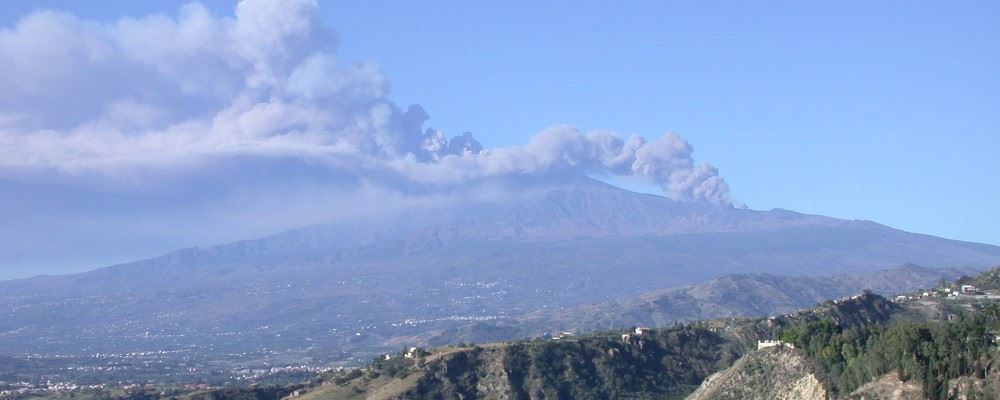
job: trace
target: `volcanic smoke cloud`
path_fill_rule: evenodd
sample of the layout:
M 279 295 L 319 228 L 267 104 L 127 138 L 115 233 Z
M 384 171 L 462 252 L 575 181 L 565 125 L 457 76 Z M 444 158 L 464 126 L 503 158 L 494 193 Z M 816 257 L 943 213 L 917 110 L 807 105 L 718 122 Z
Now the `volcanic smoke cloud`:
M 455 188 L 488 178 L 602 174 L 629 176 L 660 185 L 668 196 L 681 200 L 703 200 L 729 206 L 729 188 L 713 166 L 693 162 L 691 145 L 674 133 L 650 140 L 639 136 L 623 137 L 609 131 L 583 133 L 570 126 L 555 126 L 539 133 L 522 147 L 486 149 L 468 133 L 449 138 L 443 132 L 423 127 L 429 116 L 418 104 L 404 110 L 388 100 L 389 82 L 374 62 L 340 65 L 335 57 L 336 35 L 319 22 L 314 0 L 246 0 L 237 5 L 234 18 L 215 18 L 200 4 L 185 5 L 176 17 L 156 15 L 136 19 L 124 18 L 110 24 L 86 21 L 64 13 L 43 10 L 24 17 L 13 28 L 0 31 L 0 130 L 0 178 L 22 182 L 36 180 L 124 182 L 131 185 L 173 171 L 187 177 L 217 169 L 219 164 L 296 160 L 312 167 L 313 173 L 385 178 L 383 184 L 402 182 L 427 188 Z

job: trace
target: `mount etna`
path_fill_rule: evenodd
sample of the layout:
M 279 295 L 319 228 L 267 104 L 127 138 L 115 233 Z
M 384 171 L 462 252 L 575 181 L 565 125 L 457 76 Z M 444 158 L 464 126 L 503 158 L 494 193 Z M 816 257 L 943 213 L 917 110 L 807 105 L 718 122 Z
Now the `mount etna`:
M 589 179 L 547 183 L 527 188 L 496 182 L 490 189 L 507 194 L 486 200 L 411 207 L 384 214 L 314 226 L 220 246 L 179 250 L 163 256 L 71 275 L 44 276 L 0 282 L 0 352 L 12 355 L 48 355 L 173 350 L 234 357 L 248 363 L 264 360 L 298 360 L 352 363 L 383 350 L 453 340 L 517 337 L 563 329 L 607 328 L 607 324 L 665 324 L 673 321 L 746 314 L 763 315 L 809 306 L 818 301 L 874 287 L 883 292 L 911 290 L 975 269 L 1000 263 L 1000 247 L 951 240 L 901 231 L 869 221 L 849 221 L 782 210 L 758 211 L 700 202 L 679 202 L 659 196 L 635 193 Z M 666 289 L 714 279 L 701 291 L 661 292 Z M 704 291 L 711 289 L 727 295 L 711 301 Z M 754 287 L 752 299 L 737 296 Z M 747 307 L 762 298 L 780 299 Z M 648 305 L 668 304 L 650 311 Z

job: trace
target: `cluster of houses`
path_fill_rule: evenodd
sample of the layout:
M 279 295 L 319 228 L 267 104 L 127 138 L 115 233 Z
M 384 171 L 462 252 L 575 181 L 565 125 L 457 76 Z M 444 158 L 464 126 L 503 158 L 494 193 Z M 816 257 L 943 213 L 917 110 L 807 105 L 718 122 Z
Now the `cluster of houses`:
M 846 297 L 833 300 L 834 304 L 840 305 L 841 304 L 851 301 L 859 300 L 859 299 L 863 296 L 859 294 L 854 296 Z
M 632 332 L 622 334 L 621 339 L 623 343 L 634 343 L 639 337 L 650 334 L 653 331 L 649 328 L 643 327 L 635 327 Z M 566 340 L 575 337 L 573 332 L 564 331 L 550 337 L 554 341 Z
M 403 357 L 407 359 L 414 359 L 426 354 L 428 354 L 425 351 L 417 347 L 410 347 L 403 353 Z M 390 360 L 399 354 L 398 353 L 394 354 L 388 353 L 383 356 L 384 360 Z
M 927 291 L 913 295 L 899 295 L 894 298 L 894 302 L 906 302 L 918 300 L 922 298 L 944 297 L 951 298 L 956 298 L 962 296 L 973 296 L 984 295 L 985 293 L 974 285 L 962 285 L 957 288 L 949 288 L 945 287 Z
M 973 285 L 962 285 L 957 289 L 948 289 L 950 288 L 938 289 L 947 297 L 957 297 L 965 295 L 980 295 L 985 294 Z
M 0 391 L 0 398 L 12 398 L 27 395 L 46 395 L 52 393 L 69 392 L 81 389 L 105 389 L 105 384 L 87 385 L 79 385 L 75 383 L 59 382 L 54 382 L 48 380 L 43 383 L 35 383 L 23 381 L 21 382 L 0 382 L 6 388 Z

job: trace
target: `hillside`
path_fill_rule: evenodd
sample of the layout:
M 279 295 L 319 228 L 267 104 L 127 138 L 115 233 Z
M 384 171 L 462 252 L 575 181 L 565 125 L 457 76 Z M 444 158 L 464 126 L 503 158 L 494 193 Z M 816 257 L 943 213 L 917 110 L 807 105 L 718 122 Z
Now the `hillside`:
M 639 398 L 652 395 L 669 398 L 678 398 L 689 392 L 710 373 L 734 360 L 739 350 L 716 333 L 703 329 L 686 328 L 661 331 L 623 341 L 620 334 L 613 333 L 556 341 L 521 341 L 508 344 L 478 346 L 449 350 L 433 350 L 431 356 L 414 360 L 407 359 L 398 354 L 390 360 L 378 359 L 361 375 L 350 379 L 349 375 L 332 379 L 335 383 L 316 387 L 316 392 L 303 398 L 329 398 L 333 394 L 355 393 L 354 398 L 389 398 L 412 399 L 454 398 L 511 399 L 569 398 L 576 399 Z M 390 391 L 393 396 L 381 396 Z
M 754 351 L 742 358 L 732 366 L 707 378 L 696 391 L 686 398 L 689 400 L 824 400 L 828 398 L 826 391 L 817 377 L 810 361 L 798 351 L 782 346 L 778 346 Z
M 684 398 L 709 376 L 732 365 L 756 345 L 757 340 L 766 339 L 789 327 L 821 321 L 833 321 L 848 329 L 887 322 L 898 307 L 876 295 L 866 295 L 838 304 L 828 304 L 816 309 L 775 319 L 719 320 L 635 333 L 628 331 L 603 332 L 579 336 L 562 336 L 559 340 L 546 339 L 526 340 L 469 347 L 433 349 L 427 355 L 410 359 L 401 352 L 378 358 L 364 370 L 343 371 L 329 378 L 326 383 L 307 389 L 303 398 L 328 398 L 335 393 L 346 398 L 368 399 L 375 398 L 418 399 L 449 398 L 530 399 Z M 802 373 L 793 371 L 807 362 L 785 365 L 789 374 Z M 809 388 L 817 389 L 818 381 Z
M 329 378 L 328 383 L 305 389 L 307 398 L 322 398 L 323 393 L 353 393 L 354 398 L 432 399 L 445 398 L 543 399 L 554 398 L 594 399 L 603 398 L 767 399 L 887 398 L 894 399 L 994 398 L 997 375 L 991 372 L 1000 357 L 992 333 L 998 326 L 1000 308 L 988 298 L 981 297 L 975 311 L 951 322 L 913 319 L 916 303 L 896 304 L 878 295 L 866 293 L 781 317 L 713 320 L 641 333 L 607 332 L 576 336 L 562 336 L 557 340 L 535 340 L 436 350 L 410 360 L 401 353 L 380 358 L 363 370 L 344 371 Z M 788 344 L 756 350 L 758 340 L 777 338 Z
M 922 389 L 920 384 L 912 380 L 905 382 L 900 379 L 898 372 L 893 372 L 883 376 L 876 380 L 863 385 L 846 397 L 847 399 L 856 400 L 920 400 L 924 399 Z
M 526 314 L 629 299 L 648 292 L 697 283 L 731 273 L 818 276 L 876 271 L 909 263 L 932 267 L 981 267 L 1000 262 L 1000 248 L 904 232 L 870 222 L 841 220 L 780 210 L 755 211 L 695 202 L 677 202 L 658 196 L 630 192 L 588 179 L 527 188 L 497 185 L 501 200 L 475 200 L 443 207 L 409 206 L 361 219 L 305 228 L 254 240 L 213 247 L 183 250 L 161 257 L 75 274 L 0 282 L 0 309 L 5 310 L 1 328 L 0 355 L 71 355 L 182 349 L 215 356 L 248 353 L 233 363 L 356 363 L 374 353 L 410 344 L 447 343 L 455 330 L 491 322 L 519 321 Z M 615 323 L 659 323 L 749 312 L 753 315 L 797 308 L 835 292 L 822 289 L 812 294 L 775 302 L 756 309 L 694 309 L 673 317 L 679 306 L 644 310 L 641 301 Z M 512 338 L 526 332 L 538 332 L 538 323 L 529 323 L 527 328 L 499 326 L 493 337 Z M 554 319 L 572 320 L 585 311 Z M 689 293 L 695 301 L 712 295 Z M 605 320 L 596 312 L 591 321 Z

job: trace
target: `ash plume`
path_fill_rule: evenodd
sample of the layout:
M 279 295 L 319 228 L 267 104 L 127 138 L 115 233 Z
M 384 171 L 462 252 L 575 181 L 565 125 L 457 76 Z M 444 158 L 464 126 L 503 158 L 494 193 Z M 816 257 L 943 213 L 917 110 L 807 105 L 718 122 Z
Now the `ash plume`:
M 469 133 L 448 138 L 443 132 L 423 127 L 430 115 L 417 104 L 404 110 L 389 100 L 389 82 L 375 62 L 340 64 L 336 57 L 336 34 L 318 20 L 318 3 L 308 0 L 283 1 L 249 0 L 238 3 L 233 17 L 214 17 L 198 2 L 182 7 L 177 16 L 157 15 L 100 23 L 53 11 L 38 11 L 23 18 L 13 27 L 0 31 L 0 56 L 9 61 L 0 66 L 0 152 L 0 166 L 12 178 L 11 170 L 38 169 L 71 176 L 94 174 L 120 176 L 136 170 L 135 166 L 170 169 L 180 165 L 200 165 L 235 156 L 297 158 L 362 175 L 366 169 L 390 169 L 415 182 L 459 184 L 486 177 L 509 174 L 529 176 L 542 173 L 584 174 L 602 172 L 635 177 L 661 186 L 669 197 L 681 200 L 704 200 L 729 205 L 728 186 L 712 166 L 694 163 L 691 146 L 674 133 L 650 140 L 638 136 L 624 137 L 605 131 L 584 134 L 571 127 L 557 126 L 538 133 L 526 146 L 486 149 Z
M 581 178 L 594 174 L 614 174 L 657 184 L 672 199 L 731 205 L 729 188 L 714 166 L 694 162 L 691 145 L 673 133 L 649 139 L 606 131 L 582 132 L 572 126 L 554 126 L 541 131 L 522 146 L 486 148 L 470 133 L 451 135 L 426 125 L 431 116 L 419 105 L 401 107 L 390 100 L 390 82 L 375 61 L 344 63 L 336 57 L 338 39 L 334 31 L 320 22 L 317 2 L 310 0 L 248 0 L 238 3 L 232 16 L 216 16 L 198 2 L 185 5 L 174 15 L 159 14 L 100 23 L 63 12 L 46 10 L 29 13 L 11 26 L 0 28 L 0 129 L 0 198 L 8 224 L 0 230 L 0 236 L 35 238 L 38 250 L 92 239 L 94 232 L 120 230 L 121 237 L 168 235 L 185 240 L 168 246 L 238 239 L 325 220 L 338 213 L 351 212 L 358 201 L 378 205 L 370 200 L 455 192 L 495 178 L 528 182 L 555 177 Z M 205 223 L 229 233 L 203 236 Z M 45 212 L 25 214 L 28 209 Z

